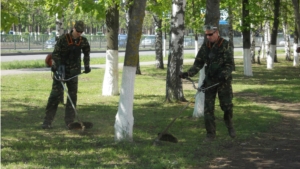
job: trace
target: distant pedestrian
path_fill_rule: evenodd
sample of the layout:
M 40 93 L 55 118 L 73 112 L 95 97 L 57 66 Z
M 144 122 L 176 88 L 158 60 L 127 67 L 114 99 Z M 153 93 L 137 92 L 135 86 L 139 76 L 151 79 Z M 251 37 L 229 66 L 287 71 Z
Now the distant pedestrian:
M 84 65 L 84 73 L 88 73 L 91 71 L 90 66 L 90 46 L 87 39 L 81 36 L 84 30 L 84 25 L 83 21 L 76 21 L 72 31 L 69 33 L 61 35 L 58 39 L 52 54 L 53 64 L 51 68 L 54 74 L 58 79 L 57 74 L 63 66 L 65 71 L 59 72 L 64 75 L 66 80 L 81 73 L 81 51 L 84 55 L 83 59 Z M 43 122 L 42 127 L 44 129 L 48 129 L 52 128 L 52 123 L 54 119 L 57 109 L 59 103 L 63 94 L 64 90 L 61 82 L 53 78 L 52 89 L 48 101 L 46 108 L 46 115 Z M 78 80 L 78 76 L 70 80 L 65 82 L 68 89 L 68 92 L 75 107 L 77 102 Z M 65 111 L 65 117 L 64 119 L 66 126 L 74 121 L 75 117 L 75 111 L 72 106 L 69 100 L 67 100 Z
M 230 46 L 228 41 L 223 38 L 219 36 L 218 28 L 212 25 L 206 25 L 204 28 L 205 34 L 207 38 L 202 45 L 195 59 L 193 66 L 186 72 L 181 73 L 179 76 L 182 78 L 192 77 L 198 73 L 201 68 L 206 64 L 205 71 L 206 76 L 202 85 L 201 88 L 205 88 L 213 85 L 219 83 L 216 87 L 212 87 L 205 91 L 204 118 L 206 130 L 207 132 L 205 141 L 213 141 L 216 136 L 216 128 L 214 110 L 215 112 L 215 104 L 216 94 L 218 94 L 220 106 L 224 113 L 224 120 L 230 137 L 235 138 L 236 135 L 232 120 L 233 114 L 233 105 L 232 101 L 233 97 L 232 87 L 231 83 L 232 79 L 232 73 L 234 65 L 233 58 L 233 54 Z

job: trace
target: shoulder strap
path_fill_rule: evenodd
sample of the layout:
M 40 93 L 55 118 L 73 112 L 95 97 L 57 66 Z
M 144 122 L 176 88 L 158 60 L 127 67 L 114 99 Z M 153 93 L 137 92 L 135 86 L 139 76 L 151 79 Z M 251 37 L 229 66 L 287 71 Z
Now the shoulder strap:
M 68 32 L 66 35 L 67 43 L 68 41 L 68 46 L 69 46 L 74 44 L 71 36 Z M 82 38 L 80 35 L 78 43 L 74 45 L 79 46 L 82 40 Z
M 69 33 L 68 34 L 67 32 L 66 37 L 68 44 L 68 46 L 73 45 L 73 42 L 71 37 Z
M 217 41 L 215 42 L 218 47 L 220 47 L 222 44 L 224 39 L 222 37 L 218 37 Z M 208 40 L 206 43 L 206 44 L 208 48 L 212 48 L 211 44 Z

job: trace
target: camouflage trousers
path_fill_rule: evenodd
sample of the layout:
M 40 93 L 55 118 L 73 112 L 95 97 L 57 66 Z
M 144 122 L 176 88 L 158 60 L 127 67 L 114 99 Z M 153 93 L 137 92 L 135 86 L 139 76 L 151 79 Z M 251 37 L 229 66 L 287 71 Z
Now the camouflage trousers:
M 233 114 L 233 106 L 232 101 L 233 97 L 231 81 L 227 81 L 215 87 L 213 87 L 205 91 L 205 96 L 204 117 L 205 125 L 207 133 L 207 137 L 212 136 L 212 137 L 216 135 L 216 128 L 214 111 L 215 109 L 215 101 L 217 93 L 218 95 L 220 106 L 224 113 L 224 121 L 227 128 L 233 128 L 232 120 Z M 213 84 L 211 84 L 206 85 L 209 86 Z
M 53 79 L 52 88 L 48 101 L 46 108 L 46 115 L 44 119 L 46 123 L 51 124 L 55 117 L 59 102 L 63 99 L 64 95 L 63 94 L 64 90 L 62 85 L 60 81 Z M 78 83 L 78 77 L 76 77 L 66 82 L 64 82 L 66 85 L 68 92 L 73 103 L 76 108 L 77 99 Z M 64 120 L 66 124 L 68 124 L 74 121 L 75 117 L 75 111 L 73 108 L 69 99 L 67 99 L 67 101 L 65 111 L 65 115 Z

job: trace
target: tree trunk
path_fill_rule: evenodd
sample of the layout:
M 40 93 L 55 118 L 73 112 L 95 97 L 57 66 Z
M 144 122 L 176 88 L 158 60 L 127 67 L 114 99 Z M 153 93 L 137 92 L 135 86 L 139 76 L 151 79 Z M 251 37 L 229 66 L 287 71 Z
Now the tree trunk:
M 294 13 L 297 26 L 297 32 L 299 36 L 300 34 L 300 17 L 299 4 L 300 6 L 299 0 L 292 0 L 294 9 Z
M 255 46 L 256 48 L 255 41 L 255 31 L 251 31 L 251 39 L 252 43 L 251 41 L 251 47 L 250 51 L 251 55 L 251 63 L 254 64 L 255 62 Z
M 162 19 L 161 19 L 156 15 L 154 13 L 153 17 L 155 22 L 156 36 L 155 45 L 156 61 L 156 68 L 159 69 L 164 69 L 163 57 L 162 38 Z
M 132 4 L 129 8 L 128 12 L 130 20 L 128 25 L 128 39 L 126 47 L 125 57 L 122 78 L 122 83 L 120 93 L 120 97 L 118 109 L 116 116 L 114 128 L 115 128 L 115 141 L 132 141 L 133 129 L 134 120 L 133 115 L 133 105 L 134 91 L 134 87 L 136 68 L 138 62 L 139 54 L 139 46 L 140 40 L 142 33 L 142 29 L 143 21 L 145 14 L 145 10 L 146 0 L 131 0 Z
M 299 7 L 300 5 L 299 0 L 292 0 L 294 9 L 295 21 L 295 25 L 294 46 L 293 50 L 294 56 L 293 66 L 299 66 L 299 55 L 296 51 L 299 41 L 300 31 L 300 14 Z
M 270 35 L 271 37 L 270 32 L 270 22 L 268 21 L 266 21 L 264 28 L 265 32 L 264 30 L 264 51 L 262 48 L 262 52 L 264 53 L 262 58 L 266 58 L 264 56 L 268 54 L 269 52 L 270 54 Z
M 61 16 L 61 18 L 58 18 L 58 14 L 56 14 L 56 37 L 58 37 L 62 35 L 63 33 L 64 35 L 64 30 L 63 25 L 64 15 Z
M 287 17 L 282 18 L 286 21 L 283 22 L 283 30 L 284 36 L 285 46 L 284 44 L 285 50 L 285 60 L 290 61 L 291 61 L 290 45 L 290 36 L 288 32 L 288 25 L 286 20 L 284 19 Z
M 194 106 L 193 117 L 198 118 L 204 116 L 204 109 L 205 93 L 203 92 L 197 92 L 195 98 L 195 104 Z M 203 84 L 203 82 L 205 78 L 205 65 L 200 71 L 200 73 L 198 83 L 198 88 L 200 88 Z
M 119 95 L 118 78 L 118 39 L 119 19 L 119 14 L 118 5 L 115 4 L 108 9 L 107 8 L 106 15 L 106 24 L 107 28 L 106 37 L 107 41 L 106 60 L 106 65 L 102 89 L 102 95 L 106 96 Z
M 195 31 L 195 37 L 194 35 L 195 39 L 195 57 L 197 54 L 199 49 L 198 45 L 199 47 L 198 40 L 198 35 L 197 30 L 193 30 Z
M 233 23 L 233 18 L 232 9 L 230 5 L 228 8 L 228 13 L 229 19 L 228 17 L 229 23 L 229 33 L 228 31 L 229 35 L 229 44 L 231 47 L 231 48 L 233 55 L 233 65 L 234 63 L 233 67 L 233 71 L 235 71 L 235 67 L 234 54 L 234 49 L 233 34 L 233 25 L 232 27 Z
M 295 23 L 294 39 L 293 52 L 294 59 L 293 62 L 293 66 L 299 66 L 299 53 L 296 52 L 297 46 L 298 48 L 299 36 L 297 29 L 296 31 L 297 27 L 297 24 Z
M 243 55 L 244 63 L 244 75 L 247 76 L 253 76 L 252 69 L 250 51 L 251 42 L 250 31 L 250 23 L 246 21 L 249 17 L 249 11 L 248 7 L 249 3 L 248 0 L 243 0 L 242 9 L 242 21 L 243 29 L 242 33 L 243 35 L 243 45 L 244 57 Z
M 271 55 L 272 59 L 271 58 L 267 59 L 267 62 L 270 61 L 278 62 L 276 52 L 277 40 L 278 28 L 279 24 L 280 8 L 280 0 L 275 0 L 274 3 L 274 12 L 273 10 L 274 16 L 274 20 L 272 29 L 271 38 L 270 53 L 270 57 Z M 268 63 L 266 64 L 272 66 L 272 67 L 268 67 L 268 69 L 272 69 L 273 67 L 274 64 L 272 63 Z
M 130 9 L 124 12 L 126 12 L 126 24 L 127 32 L 129 32 L 129 23 L 131 19 L 132 19 L 130 15 L 131 15 L 130 12 L 131 12 Z M 136 67 L 136 74 L 141 75 L 140 65 L 139 61 L 139 57 L 138 60 Z M 134 0 L 124 0 L 123 2 L 125 1 L 125 6 L 129 6 Z M 138 54 L 139 56 L 139 53 Z
M 169 46 L 170 51 L 168 59 L 168 67 L 167 71 L 166 88 L 166 101 L 170 103 L 173 99 L 177 101 L 186 101 L 183 94 L 182 83 L 181 79 L 179 77 L 179 72 L 182 72 L 183 60 L 183 52 L 184 30 L 184 19 L 186 0 L 173 0 L 172 3 L 171 29 L 170 48 Z

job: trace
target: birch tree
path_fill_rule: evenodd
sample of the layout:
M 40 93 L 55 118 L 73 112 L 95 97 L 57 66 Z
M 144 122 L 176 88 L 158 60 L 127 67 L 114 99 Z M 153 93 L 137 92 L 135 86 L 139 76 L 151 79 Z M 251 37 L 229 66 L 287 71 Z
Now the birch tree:
M 171 28 L 171 35 L 169 47 L 168 66 L 167 70 L 166 89 L 166 100 L 167 102 L 171 102 L 172 100 L 181 101 L 186 101 L 184 97 L 182 86 L 182 82 L 178 75 L 179 75 L 179 72 L 182 72 L 183 60 L 183 52 L 184 30 L 184 19 L 186 0 L 172 0 L 172 5 Z
M 64 20 L 64 14 L 58 15 L 60 14 L 56 13 L 56 37 L 58 37 L 62 35 L 63 33 L 64 35 L 64 30 L 63 26 Z
M 142 33 L 142 27 L 143 21 L 145 14 L 145 10 L 146 0 L 132 0 L 128 10 L 128 14 L 130 19 L 129 24 L 128 35 L 128 39 L 126 47 L 125 57 L 123 70 L 122 77 L 122 82 L 120 92 L 120 98 L 119 102 L 118 111 L 115 118 L 115 122 L 114 126 L 115 130 L 115 141 L 132 141 L 134 120 L 133 113 L 134 86 L 136 72 L 136 68 L 138 60 L 139 54 L 139 44 Z
M 284 38 L 285 44 L 284 43 L 285 53 L 285 59 L 287 60 L 291 60 L 290 43 L 289 27 L 288 29 L 289 24 L 288 23 L 287 8 L 283 7 L 281 9 L 282 16 L 281 14 L 282 22 L 282 26 Z
M 163 60 L 164 54 L 162 53 L 166 51 L 166 50 L 163 46 L 163 44 L 165 48 L 166 33 L 164 39 L 163 38 L 163 30 L 167 31 L 166 20 L 165 18 L 168 17 L 168 12 L 169 14 L 171 7 L 170 9 L 171 0 L 149 0 L 148 3 L 147 8 L 150 12 L 152 14 L 155 26 L 155 37 L 156 35 L 155 44 L 155 55 L 156 53 L 155 61 L 155 65 L 157 69 L 164 69 L 164 65 Z M 166 24 L 164 25 L 163 26 L 163 21 Z

